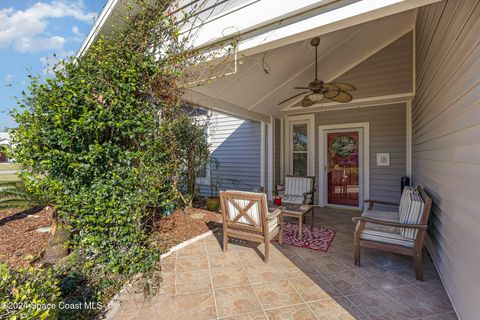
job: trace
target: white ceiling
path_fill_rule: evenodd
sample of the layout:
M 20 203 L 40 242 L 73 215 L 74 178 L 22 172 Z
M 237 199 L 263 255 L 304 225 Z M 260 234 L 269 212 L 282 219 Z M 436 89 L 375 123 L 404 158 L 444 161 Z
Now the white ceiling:
M 188 101 L 222 111 L 258 120 L 264 119 L 272 115 L 281 117 L 283 108 L 290 106 L 294 106 L 300 99 L 294 100 L 279 107 L 278 102 L 300 92 L 292 87 L 307 85 L 314 77 L 314 50 L 306 40 L 293 43 L 274 49 L 249 56 L 238 56 L 237 73 L 214 79 L 207 84 L 187 90 L 184 97 Z M 326 82 L 333 81 L 397 40 L 412 30 L 415 18 L 415 11 L 411 10 L 337 31 L 321 36 L 321 43 L 319 47 L 319 78 Z

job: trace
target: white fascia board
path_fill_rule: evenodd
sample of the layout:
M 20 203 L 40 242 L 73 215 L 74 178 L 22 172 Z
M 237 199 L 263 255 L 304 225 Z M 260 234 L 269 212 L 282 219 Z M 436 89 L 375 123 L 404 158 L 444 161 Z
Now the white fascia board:
M 99 16 L 95 20 L 94 25 L 90 31 L 82 45 L 78 51 L 75 57 L 80 57 L 90 46 L 94 41 L 97 35 L 102 29 L 105 23 L 108 19 L 111 14 L 117 9 L 117 5 L 120 0 L 108 0 Z
M 252 30 L 246 30 L 234 25 L 234 20 L 230 20 L 230 15 L 202 27 L 197 36 L 194 48 L 204 48 L 225 45 L 235 40 L 239 40 L 237 49 L 240 54 L 247 56 L 273 49 L 295 42 L 304 40 L 317 36 L 363 23 L 436 2 L 441 0 L 362 0 L 342 6 L 337 2 L 331 4 L 318 2 L 315 8 L 324 7 L 324 11 L 311 17 L 311 10 L 304 13 L 306 17 L 302 19 L 299 9 L 292 13 L 295 17 L 280 17 L 271 20 L 261 28 L 263 32 L 258 29 Z M 216 35 L 224 29 L 228 22 L 231 30 L 237 31 L 230 35 Z M 270 0 L 262 0 L 261 2 L 273 7 L 278 6 L 280 1 Z M 255 17 L 263 18 L 263 12 L 257 13 Z M 297 21 L 292 24 L 290 19 Z

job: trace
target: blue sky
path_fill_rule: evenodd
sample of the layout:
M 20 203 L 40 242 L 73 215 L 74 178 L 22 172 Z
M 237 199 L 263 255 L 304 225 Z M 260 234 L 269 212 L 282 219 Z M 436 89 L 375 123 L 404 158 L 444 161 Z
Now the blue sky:
M 27 90 L 28 82 L 27 74 L 41 75 L 45 77 L 49 75 L 48 67 L 52 62 L 52 56 L 55 52 L 60 58 L 75 54 L 93 25 L 94 20 L 107 0 L 0 0 L 0 131 L 16 125 L 9 115 L 9 111 L 16 106 L 15 96 L 20 97 L 22 90 Z

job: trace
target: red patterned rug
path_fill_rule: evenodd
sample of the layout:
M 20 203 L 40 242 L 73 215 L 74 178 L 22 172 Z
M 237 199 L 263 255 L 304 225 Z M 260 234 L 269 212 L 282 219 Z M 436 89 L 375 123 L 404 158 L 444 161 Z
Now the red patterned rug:
M 336 233 L 335 229 L 324 227 L 316 227 L 314 226 L 312 232 L 309 225 L 303 226 L 302 235 L 302 239 L 298 238 L 299 225 L 291 223 L 284 223 L 283 238 L 283 243 L 299 247 L 307 248 L 315 250 L 319 250 L 323 252 L 327 252 L 331 244 Z M 278 236 L 273 240 L 278 242 Z

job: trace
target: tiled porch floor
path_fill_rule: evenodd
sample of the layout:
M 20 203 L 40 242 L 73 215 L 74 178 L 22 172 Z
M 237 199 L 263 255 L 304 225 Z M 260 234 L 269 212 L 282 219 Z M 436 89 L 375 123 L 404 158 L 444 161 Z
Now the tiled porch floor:
M 417 319 L 444 320 L 457 318 L 432 263 L 428 257 L 424 257 L 424 282 L 415 281 L 411 260 L 407 257 L 362 248 L 362 267 L 353 266 L 353 233 L 354 225 L 350 218 L 356 214 L 345 211 L 316 208 L 314 225 L 319 226 L 330 226 L 338 231 L 327 253 L 285 245 L 281 246 L 275 243 L 271 251 L 271 260 L 267 265 L 263 261 L 263 247 L 249 243 L 235 241 L 229 245 L 229 252 L 223 253 L 221 249 L 221 235 L 213 236 L 192 244 L 165 259 L 162 264 L 162 287 L 160 295 L 146 301 L 140 299 L 124 301 L 120 310 L 114 318 L 119 319 Z

